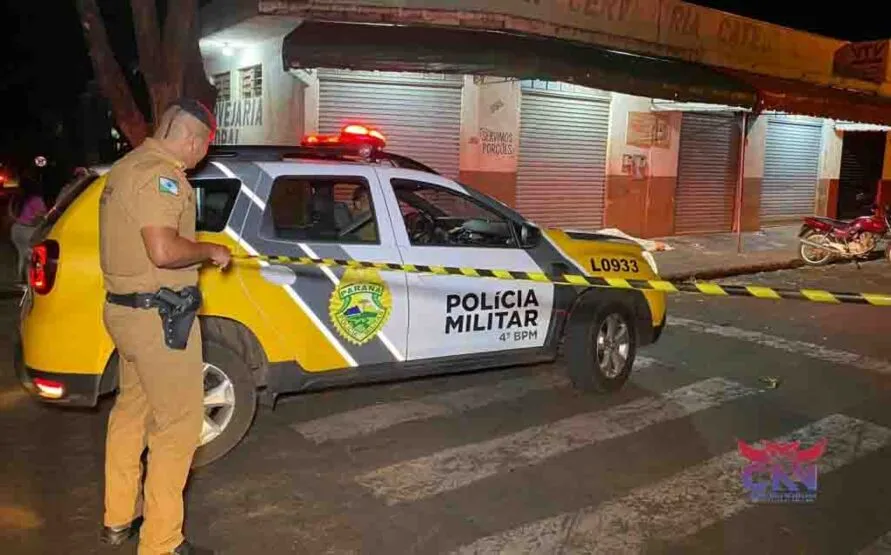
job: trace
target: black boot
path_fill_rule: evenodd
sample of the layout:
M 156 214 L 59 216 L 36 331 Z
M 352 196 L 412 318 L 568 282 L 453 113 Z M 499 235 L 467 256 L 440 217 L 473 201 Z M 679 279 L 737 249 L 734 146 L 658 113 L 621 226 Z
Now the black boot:
M 184 540 L 178 547 L 174 549 L 172 555 L 215 555 L 212 550 L 196 546 L 189 543 L 188 541 Z
M 122 527 L 111 527 L 103 526 L 100 536 L 100 542 L 114 546 L 118 546 L 122 544 L 136 536 L 142 523 L 142 517 L 139 517 L 129 524 Z

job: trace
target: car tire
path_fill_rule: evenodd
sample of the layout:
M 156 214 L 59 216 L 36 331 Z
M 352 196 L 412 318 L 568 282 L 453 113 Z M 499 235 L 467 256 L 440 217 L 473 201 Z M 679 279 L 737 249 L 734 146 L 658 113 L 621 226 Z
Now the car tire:
M 213 420 L 222 429 L 217 435 L 197 448 L 192 463 L 192 468 L 199 468 L 213 463 L 231 451 L 244 437 L 251 426 L 256 413 L 258 400 L 257 391 L 248 363 L 237 351 L 235 346 L 229 345 L 224 334 L 215 333 L 215 329 L 203 329 L 203 337 L 205 390 L 206 394 L 215 387 L 228 381 L 230 389 L 225 398 L 235 402 L 230 405 L 224 405 L 220 407 L 205 407 L 205 420 Z M 202 439 L 206 426 L 206 422 L 202 427 Z M 210 399 L 206 395 L 205 402 Z
M 574 387 L 582 391 L 602 393 L 613 392 L 622 388 L 629 378 L 633 366 L 638 344 L 638 335 L 635 325 L 634 312 L 628 304 L 620 301 L 610 300 L 599 304 L 584 303 L 575 310 L 567 331 L 565 350 L 567 374 Z M 624 364 L 614 360 L 606 366 L 602 364 L 605 345 L 598 349 L 598 339 L 621 343 L 621 346 L 613 345 L 619 352 L 624 351 L 625 355 Z M 625 334 L 624 338 L 617 337 L 612 340 L 607 340 L 610 325 L 618 325 L 624 328 Z

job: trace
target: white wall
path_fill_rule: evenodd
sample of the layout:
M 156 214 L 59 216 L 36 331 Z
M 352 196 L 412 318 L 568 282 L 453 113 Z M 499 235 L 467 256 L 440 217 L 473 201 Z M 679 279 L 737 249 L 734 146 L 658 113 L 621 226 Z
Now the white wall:
M 266 144 L 298 144 L 304 134 L 304 86 L 300 81 L 282 69 L 281 56 L 281 36 L 263 42 L 239 48 L 230 56 L 217 55 L 204 57 L 205 70 L 209 77 L 230 70 L 231 98 L 229 102 L 218 102 L 216 109 L 219 129 L 215 143 L 221 144 L 261 145 Z M 239 95 L 239 69 L 262 64 L 262 96 L 257 99 L 241 99 Z
M 466 76 L 462 93 L 461 149 L 460 158 L 460 167 L 462 171 L 513 173 L 517 171 L 519 146 L 521 99 L 520 85 L 518 81 L 497 77 L 487 77 L 475 79 L 471 76 Z
M 617 93 L 613 93 L 610 112 L 607 172 L 608 177 L 623 175 L 623 155 L 632 155 L 643 156 L 647 159 L 648 175 L 654 177 L 673 177 L 677 175 L 679 148 L 679 140 L 681 129 L 682 113 L 677 111 L 667 112 L 653 112 L 667 119 L 669 136 L 669 148 L 664 148 L 635 146 L 627 144 L 628 121 L 630 112 L 651 112 L 651 100 L 647 98 Z

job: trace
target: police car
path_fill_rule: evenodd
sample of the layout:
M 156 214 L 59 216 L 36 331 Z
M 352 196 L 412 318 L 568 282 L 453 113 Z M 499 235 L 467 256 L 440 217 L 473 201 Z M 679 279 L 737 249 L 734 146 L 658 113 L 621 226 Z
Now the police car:
M 583 390 L 606 392 L 619 389 L 627 380 L 638 348 L 657 341 L 666 321 L 665 292 L 578 287 L 531 279 L 510 279 L 498 271 L 657 279 L 656 262 L 638 244 L 611 236 L 538 227 L 501 202 L 439 174 L 415 160 L 384 151 L 385 137 L 375 130 L 352 124 L 333 137 L 309 136 L 298 147 L 213 147 L 202 165 L 188 175 L 196 193 L 198 239 L 228 245 L 236 258 L 225 272 L 210 266 L 199 273 L 204 302 L 198 317 L 204 338 L 205 420 L 193 466 L 206 465 L 230 451 L 250 429 L 258 404 L 273 406 L 278 396 L 340 384 L 378 381 L 552 361 L 563 356 L 571 383 Z M 43 402 L 72 406 L 95 406 L 99 398 L 117 389 L 117 355 L 101 320 L 104 295 L 98 248 L 98 203 L 106 169 L 96 168 L 68 186 L 39 228 L 29 270 L 29 287 L 22 300 L 15 364 L 22 386 Z M 299 258 L 339 260 L 341 264 L 302 263 Z M 441 271 L 442 267 L 467 268 L 458 274 Z

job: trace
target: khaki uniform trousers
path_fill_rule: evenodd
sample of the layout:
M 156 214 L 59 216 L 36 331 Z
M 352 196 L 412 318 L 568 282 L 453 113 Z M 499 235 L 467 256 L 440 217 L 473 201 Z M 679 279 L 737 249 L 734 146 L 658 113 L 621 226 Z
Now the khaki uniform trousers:
M 105 303 L 104 323 L 119 353 L 119 393 L 109 417 L 106 444 L 105 480 L 105 526 L 123 526 L 140 516 L 144 517 L 139 540 L 138 555 L 153 555 L 172 552 L 184 539 L 182 528 L 184 517 L 183 492 L 203 424 L 203 363 L 200 328 L 196 317 L 185 350 L 169 349 L 165 343 L 158 309 L 138 309 Z M 144 491 L 141 485 L 142 466 L 141 455 L 147 446 L 148 452 Z

